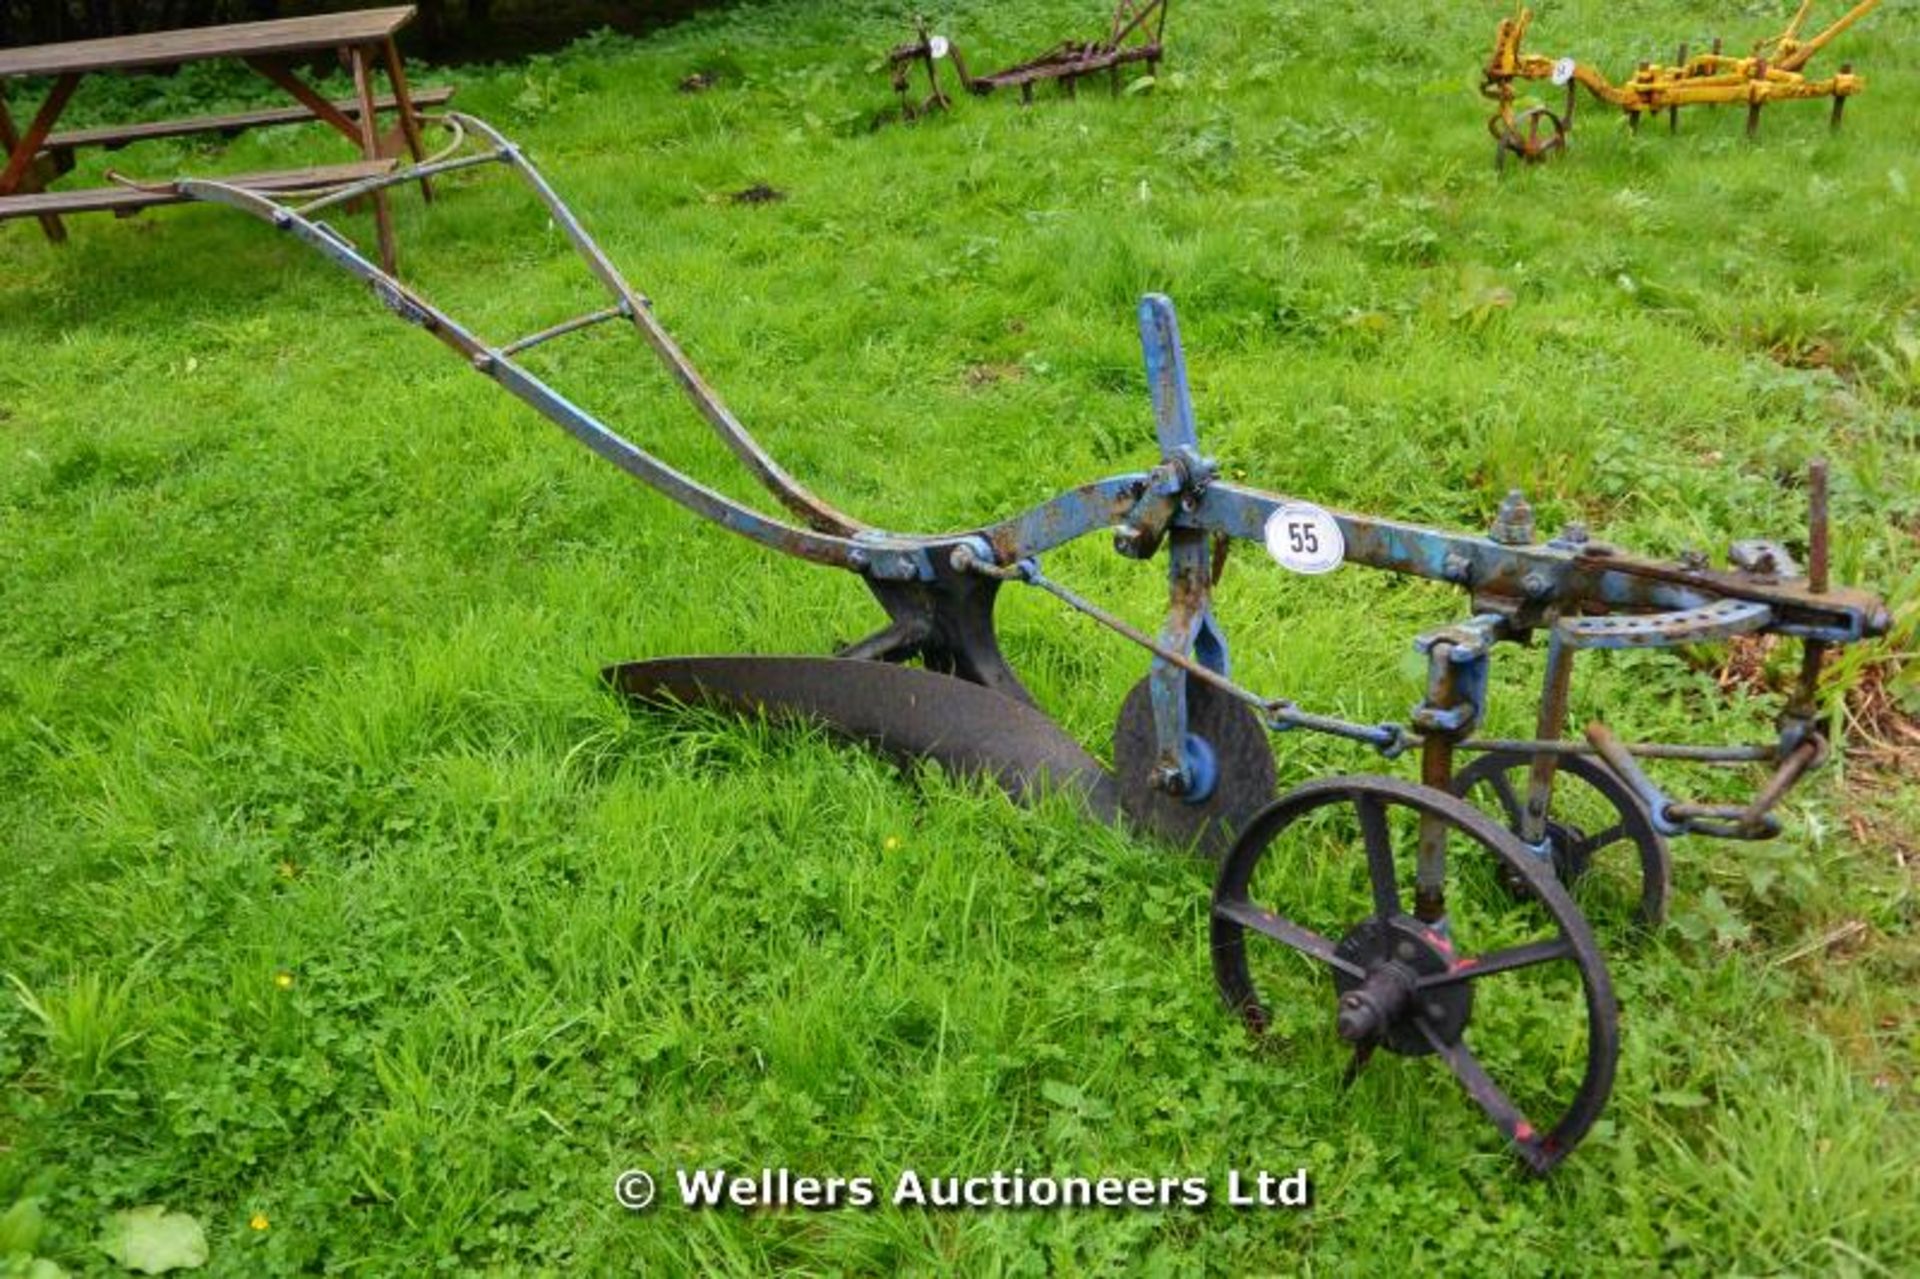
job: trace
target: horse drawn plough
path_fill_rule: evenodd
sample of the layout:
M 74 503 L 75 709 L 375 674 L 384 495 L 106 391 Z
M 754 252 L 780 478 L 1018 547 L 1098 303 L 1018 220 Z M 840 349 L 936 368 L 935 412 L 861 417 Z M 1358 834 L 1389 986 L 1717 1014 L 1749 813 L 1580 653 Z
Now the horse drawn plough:
M 887 617 L 871 635 L 830 656 L 689 656 L 610 666 L 606 678 L 631 698 L 817 721 L 888 752 L 991 778 L 1016 796 L 1065 792 L 1096 815 L 1218 855 L 1210 940 L 1215 980 L 1228 1006 L 1257 1032 L 1279 1016 L 1276 989 L 1323 999 L 1356 1069 L 1376 1051 L 1438 1058 L 1533 1171 L 1552 1169 L 1588 1132 L 1610 1093 L 1618 1051 L 1618 1014 L 1604 958 L 1577 895 L 1607 880 L 1645 922 L 1666 909 L 1670 836 L 1764 839 L 1779 832 L 1778 801 L 1829 754 L 1814 696 L 1827 651 L 1886 632 L 1890 616 L 1876 597 L 1829 583 L 1824 473 L 1815 468 L 1805 569 L 1778 543 L 1736 543 L 1727 568 L 1637 557 L 1570 527 L 1542 541 L 1524 500 L 1512 495 L 1488 532 L 1454 532 L 1334 509 L 1226 479 L 1201 448 L 1172 304 L 1149 295 L 1138 310 L 1160 460 L 1149 469 L 1094 479 L 1014 516 L 947 533 L 911 533 L 874 527 L 813 494 L 766 453 L 702 378 L 664 326 L 516 145 L 473 117 L 448 116 L 467 144 L 437 161 L 294 200 L 212 180 L 183 180 L 182 193 L 254 214 L 367 284 L 387 307 L 615 466 L 701 517 L 772 550 L 857 576 Z M 1213 599 L 1228 546 L 1253 542 L 1291 571 L 1318 575 L 1351 564 L 1452 586 L 1466 598 L 1461 617 L 1414 640 L 1426 663 L 1425 696 L 1403 722 L 1358 722 L 1251 689 L 1236 676 Z M 608 295 L 606 307 L 506 343 L 481 336 L 379 266 L 319 215 L 388 186 L 486 165 L 520 177 Z M 1570 688 L 1581 653 L 1668 649 L 1763 633 L 1797 639 L 1805 658 L 1772 740 L 1750 745 L 1626 742 L 1598 722 L 1569 733 Z M 608 321 L 633 326 L 726 446 L 790 515 L 777 519 L 694 480 L 620 434 L 527 369 L 528 350 Z M 1110 769 L 1038 709 L 995 638 L 995 596 L 1009 586 L 1040 591 L 1135 645 L 1144 673 L 1118 712 Z M 1143 629 L 1052 577 L 1042 565 L 1049 551 L 1099 533 L 1126 559 L 1164 562 L 1169 602 L 1156 630 Z M 1278 795 L 1269 734 L 1326 733 L 1418 762 L 1417 780 L 1373 774 L 1317 778 Z M 1480 737 L 1494 653 L 1544 635 L 1544 680 L 1530 738 Z M 1672 795 L 1648 775 L 1648 760 L 1758 768 L 1755 790 L 1739 802 L 1697 802 Z
M 1069 96 L 1074 96 L 1080 79 L 1106 71 L 1116 93 L 1124 65 L 1143 62 L 1151 76 L 1164 53 L 1164 32 L 1170 0 L 1116 0 L 1105 35 L 1089 41 L 1066 41 L 1019 63 L 981 75 L 970 74 L 960 45 L 943 35 L 932 32 L 924 18 L 915 19 L 915 38 L 892 48 L 886 58 L 889 74 L 906 119 L 949 107 L 952 101 L 942 87 L 939 64 L 949 60 L 963 90 L 983 97 L 1001 89 L 1018 89 L 1024 105 L 1032 103 L 1035 85 L 1057 80 Z M 913 67 L 923 68 L 929 95 L 916 104 L 909 87 Z

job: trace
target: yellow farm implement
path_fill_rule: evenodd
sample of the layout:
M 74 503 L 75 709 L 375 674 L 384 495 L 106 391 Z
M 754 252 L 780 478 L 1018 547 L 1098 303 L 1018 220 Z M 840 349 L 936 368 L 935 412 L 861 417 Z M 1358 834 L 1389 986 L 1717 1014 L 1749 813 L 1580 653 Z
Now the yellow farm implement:
M 1500 24 L 1492 55 L 1484 70 L 1482 93 L 1498 105 L 1487 125 L 1496 143 L 1496 160 L 1503 166 L 1509 154 L 1534 162 L 1566 148 L 1579 86 L 1584 86 L 1594 97 L 1626 112 L 1630 127 L 1637 131 L 1644 116 L 1666 112 L 1670 128 L 1677 131 L 1679 110 L 1684 106 L 1746 104 L 1748 137 L 1756 136 L 1762 107 L 1772 101 L 1832 98 L 1831 125 L 1839 128 L 1847 99 L 1866 85 L 1846 62 L 1828 79 L 1809 78 L 1803 68 L 1821 49 L 1877 6 L 1880 0 L 1861 0 L 1824 30 L 1802 40 L 1800 33 L 1814 1 L 1804 0 L 1780 35 L 1759 42 L 1748 56 L 1723 55 L 1718 38 L 1708 52 L 1691 55 L 1683 42 L 1671 66 L 1642 61 L 1631 77 L 1616 85 L 1594 67 L 1570 57 L 1553 58 L 1523 52 L 1522 43 L 1534 15 L 1526 6 Z M 1540 105 L 1515 110 L 1515 81 L 1542 79 L 1566 90 L 1564 109 L 1559 113 Z

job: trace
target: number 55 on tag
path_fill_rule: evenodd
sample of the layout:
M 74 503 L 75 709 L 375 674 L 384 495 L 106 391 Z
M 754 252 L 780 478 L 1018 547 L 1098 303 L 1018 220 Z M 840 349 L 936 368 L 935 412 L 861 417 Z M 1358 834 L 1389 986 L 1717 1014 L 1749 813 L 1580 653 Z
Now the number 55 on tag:
M 1328 511 L 1310 503 L 1290 501 L 1277 506 L 1263 528 L 1266 548 L 1275 560 L 1291 571 L 1312 575 L 1324 574 L 1340 566 L 1345 554 L 1344 538 L 1338 523 Z

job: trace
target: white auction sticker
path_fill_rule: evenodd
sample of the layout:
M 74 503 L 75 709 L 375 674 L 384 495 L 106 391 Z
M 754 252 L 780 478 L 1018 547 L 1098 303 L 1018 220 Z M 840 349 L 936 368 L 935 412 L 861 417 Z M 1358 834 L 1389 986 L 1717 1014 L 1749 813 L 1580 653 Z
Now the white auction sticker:
M 1289 501 L 1277 507 L 1265 524 L 1264 537 L 1268 552 L 1283 566 L 1298 573 L 1314 575 L 1330 572 L 1343 562 L 1345 551 L 1344 538 L 1337 522 L 1328 511 L 1310 503 Z
M 1551 82 L 1556 86 L 1564 86 L 1573 79 L 1576 71 L 1576 64 L 1574 59 L 1570 57 L 1563 57 L 1554 63 L 1551 72 Z
M 943 59 L 948 55 L 950 48 L 949 40 L 941 35 L 933 35 L 928 42 L 929 51 L 933 59 Z

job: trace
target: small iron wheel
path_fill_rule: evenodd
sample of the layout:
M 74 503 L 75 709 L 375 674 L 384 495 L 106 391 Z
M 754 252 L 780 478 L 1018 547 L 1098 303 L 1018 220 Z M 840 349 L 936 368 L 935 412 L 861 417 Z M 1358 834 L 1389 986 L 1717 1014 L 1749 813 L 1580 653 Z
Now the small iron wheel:
M 1543 106 L 1531 106 L 1515 113 L 1505 107 L 1488 120 L 1488 128 L 1496 143 L 1496 168 L 1504 169 L 1507 155 L 1512 154 L 1529 163 L 1540 163 L 1554 152 L 1565 149 L 1570 129 L 1561 116 Z
M 1668 845 L 1637 796 L 1611 772 L 1593 759 L 1569 755 L 1558 760 L 1546 829 L 1548 864 L 1590 921 L 1622 922 L 1629 909 L 1637 923 L 1652 928 L 1664 921 L 1671 882 L 1671 859 Z M 1492 751 L 1481 756 L 1454 776 L 1451 792 L 1495 813 L 1515 835 L 1521 835 L 1532 756 L 1522 752 Z M 1508 878 L 1508 888 L 1519 891 L 1526 887 L 1520 880 Z M 1600 856 L 1618 845 L 1621 852 L 1602 861 Z
M 1234 837 L 1277 793 L 1277 775 L 1268 733 L 1257 714 L 1244 703 L 1194 678 L 1185 679 L 1190 759 L 1203 761 L 1209 784 L 1196 794 L 1174 795 L 1154 783 L 1160 759 L 1148 678 L 1133 686 L 1124 702 L 1115 729 L 1114 763 L 1123 812 L 1138 827 L 1184 847 L 1195 847 L 1217 860 L 1232 844 Z
M 1379 1047 L 1402 1056 L 1437 1055 L 1532 1171 L 1545 1174 L 1585 1136 L 1610 1095 L 1618 1054 L 1618 1016 L 1609 977 L 1593 935 L 1567 893 L 1512 834 L 1486 815 L 1444 791 L 1387 777 L 1349 776 L 1313 782 L 1289 792 L 1255 816 L 1221 866 L 1212 903 L 1212 958 L 1221 995 L 1257 1035 L 1276 1023 L 1260 986 L 1310 995 L 1322 969 L 1331 980 L 1335 1032 L 1354 1048 L 1349 1083 Z M 1442 920 L 1420 920 L 1406 911 L 1419 827 L 1435 821 L 1446 837 L 1448 913 Z M 1284 892 L 1300 905 L 1289 919 L 1263 905 Z M 1519 877 L 1529 892 L 1517 899 L 1497 882 L 1505 872 Z M 1528 1118 L 1529 1109 L 1558 1116 L 1543 1126 Z

